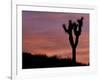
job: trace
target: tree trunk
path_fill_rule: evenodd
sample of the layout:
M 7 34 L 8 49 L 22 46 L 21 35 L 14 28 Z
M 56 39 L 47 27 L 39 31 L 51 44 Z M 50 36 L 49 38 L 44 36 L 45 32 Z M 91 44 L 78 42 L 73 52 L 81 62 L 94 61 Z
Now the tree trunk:
M 75 64 L 76 62 L 76 48 L 72 48 L 72 63 Z

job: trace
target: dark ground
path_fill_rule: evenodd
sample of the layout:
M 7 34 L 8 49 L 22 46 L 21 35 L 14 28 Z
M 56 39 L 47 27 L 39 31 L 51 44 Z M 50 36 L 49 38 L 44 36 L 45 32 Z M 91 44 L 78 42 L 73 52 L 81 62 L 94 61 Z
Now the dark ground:
M 89 64 L 84 64 L 77 62 L 74 64 L 73 64 L 71 59 L 59 59 L 55 56 L 51 57 L 47 57 L 46 55 L 32 55 L 29 53 L 23 52 L 22 55 L 22 69 L 29 69 L 40 68 L 44 68 L 57 67 L 67 67 L 80 66 L 89 66 Z

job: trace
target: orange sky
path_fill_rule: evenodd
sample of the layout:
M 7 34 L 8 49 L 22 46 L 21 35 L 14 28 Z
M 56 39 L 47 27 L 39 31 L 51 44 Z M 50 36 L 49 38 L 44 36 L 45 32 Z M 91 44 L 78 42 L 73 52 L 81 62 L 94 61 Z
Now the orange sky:
M 62 27 L 62 23 L 63 25 L 65 22 L 66 26 L 68 24 L 68 20 L 70 19 L 74 21 L 81 17 L 82 15 L 84 18 L 84 20 L 82 33 L 79 39 L 79 42 L 77 48 L 77 61 L 84 63 L 89 63 L 89 16 L 88 14 L 70 13 L 56 13 L 40 12 L 24 11 L 22 13 L 22 26 L 23 34 L 22 32 L 23 38 L 23 48 L 22 46 L 24 52 L 29 52 L 35 55 L 36 54 L 46 54 L 48 56 L 54 56 L 54 55 L 60 58 L 65 58 L 70 57 L 70 59 L 72 55 L 72 51 L 69 41 L 68 36 L 69 35 L 65 33 Z

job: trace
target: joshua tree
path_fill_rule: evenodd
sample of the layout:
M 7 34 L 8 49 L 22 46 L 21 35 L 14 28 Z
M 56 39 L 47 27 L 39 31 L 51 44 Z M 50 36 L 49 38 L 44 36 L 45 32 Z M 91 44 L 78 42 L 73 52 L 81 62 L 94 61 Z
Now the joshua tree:
M 74 65 L 76 63 L 76 48 L 78 44 L 79 36 L 81 35 L 81 32 L 82 32 L 82 25 L 83 25 L 83 17 L 81 17 L 82 18 L 77 20 L 77 22 L 72 22 L 72 20 L 69 20 L 69 25 L 68 25 L 68 29 L 66 29 L 66 25 L 65 24 L 63 24 L 63 27 L 66 33 L 68 33 L 69 37 L 70 44 L 72 48 L 72 61 Z M 75 40 L 73 38 L 74 35 L 75 35 Z M 72 32 L 74 32 L 72 33 Z M 74 33 L 74 34 L 73 34 Z

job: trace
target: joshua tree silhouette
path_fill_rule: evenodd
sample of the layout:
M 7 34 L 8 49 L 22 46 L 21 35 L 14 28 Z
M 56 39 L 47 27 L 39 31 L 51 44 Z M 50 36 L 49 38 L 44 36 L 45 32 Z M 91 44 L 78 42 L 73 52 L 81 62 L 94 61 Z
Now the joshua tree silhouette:
M 81 32 L 82 32 L 82 26 L 83 26 L 83 17 L 81 17 L 82 18 L 77 20 L 77 22 L 72 22 L 72 20 L 69 20 L 69 25 L 68 25 L 68 29 L 66 29 L 66 25 L 65 24 L 63 24 L 63 28 L 64 28 L 64 30 L 65 32 L 68 33 L 69 37 L 70 44 L 72 48 L 72 62 L 74 64 L 76 63 L 76 48 L 78 44 L 79 36 L 81 35 Z M 75 35 L 75 40 L 73 39 L 73 36 Z M 72 32 L 74 32 L 72 33 Z M 74 34 L 73 34 L 74 33 Z

